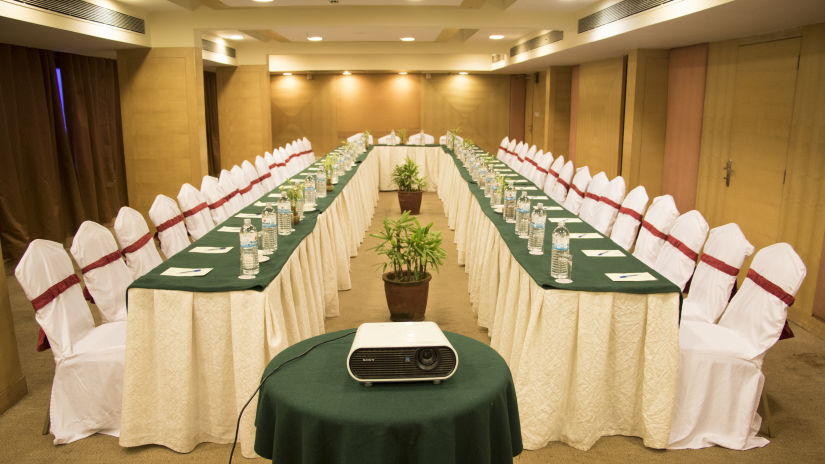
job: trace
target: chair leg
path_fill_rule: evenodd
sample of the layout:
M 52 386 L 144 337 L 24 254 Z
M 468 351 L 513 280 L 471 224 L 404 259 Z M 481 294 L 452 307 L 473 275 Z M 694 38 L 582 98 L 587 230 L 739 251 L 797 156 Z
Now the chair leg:
M 763 386 L 762 393 L 760 402 L 763 409 L 764 415 L 762 423 L 764 427 L 766 433 L 768 437 L 773 438 L 774 436 L 772 432 L 771 421 L 771 414 L 766 390 Z
M 41 430 L 42 435 L 48 435 L 50 431 L 50 408 L 47 408 L 46 415 L 43 425 L 42 432 Z

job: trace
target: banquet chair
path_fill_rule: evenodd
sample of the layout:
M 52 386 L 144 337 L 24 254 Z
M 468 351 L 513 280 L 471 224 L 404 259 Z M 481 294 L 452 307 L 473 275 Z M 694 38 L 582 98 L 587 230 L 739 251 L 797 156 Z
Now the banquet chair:
M 517 142 L 513 137 L 510 141 L 505 151 L 505 157 L 504 161 L 508 166 L 512 167 L 515 157 L 516 159 L 515 149 L 517 145 Z
M 111 232 L 105 227 L 92 221 L 84 221 L 80 226 L 73 239 L 70 251 L 75 261 L 81 269 L 84 279 L 86 288 L 100 312 L 102 321 L 107 322 L 126 320 L 126 290 L 134 279 L 133 274 L 124 261 L 120 250 Z
M 627 251 L 631 250 L 635 242 L 649 199 L 648 195 L 644 186 L 640 185 L 630 191 L 626 196 L 620 207 L 610 235 L 611 239 Z
M 622 176 L 617 176 L 611 180 L 601 195 L 597 204 L 592 224 L 595 229 L 608 236 L 610 235 L 617 216 L 626 192 L 626 185 Z
M 287 177 L 291 176 L 298 171 L 298 164 L 295 159 L 296 153 L 296 147 L 291 142 L 284 145 L 284 161 L 286 168 Z
M 592 177 L 584 196 L 579 213 L 581 219 L 592 225 L 596 216 L 597 209 L 601 196 L 609 185 L 609 181 L 607 175 L 602 171 Z
M 734 222 L 711 229 L 709 233 L 700 258 L 692 279 L 689 294 L 683 302 L 681 314 L 681 320 L 692 320 L 710 323 L 715 323 L 721 315 L 731 296 L 740 269 L 746 258 L 754 253 L 754 247 L 747 239 L 739 227 Z
M 270 179 L 274 189 L 283 182 L 282 173 L 278 168 L 280 163 L 277 158 L 278 152 L 275 148 L 272 153 L 267 152 L 264 157 L 271 175 Z
M 545 180 L 542 186 L 542 190 L 549 195 L 553 190 L 558 180 L 558 176 L 560 171 L 565 163 L 565 159 L 563 155 L 559 155 L 551 164 L 548 170 L 548 174 L 545 178 Z
M 259 176 L 259 183 L 261 187 L 265 192 L 269 192 L 275 187 L 273 178 L 269 168 L 269 166 L 265 159 L 258 154 L 255 159 L 254 165 L 255 169 Z
M 562 206 L 574 214 L 578 215 L 580 211 L 582 203 L 585 197 L 585 193 L 591 181 L 591 177 L 588 166 L 583 167 L 578 169 L 572 180 L 570 190 Z M 548 174 L 547 179 L 549 180 L 552 176 Z
M 563 204 L 568 192 L 571 180 L 575 169 L 572 161 L 568 160 L 561 169 L 556 183 L 552 191 L 548 195 L 559 204 Z
M 509 141 L 508 137 L 505 136 L 502 140 L 499 147 L 497 151 L 496 158 L 500 160 L 501 161 L 505 161 L 507 150 L 507 148 Z
M 666 194 L 653 199 L 642 221 L 636 241 L 633 253 L 634 256 L 649 266 L 654 263 L 665 240 L 679 214 L 672 196 Z
M 535 185 L 541 187 L 543 186 L 549 172 L 549 169 L 554 160 L 551 153 L 544 153 L 541 149 L 537 153 L 535 158 L 536 164 L 532 180 Z
M 275 160 L 275 173 L 272 175 L 275 180 L 276 187 L 280 185 L 289 177 L 287 168 L 286 163 L 286 156 L 285 151 L 282 147 L 278 149 L 273 151 L 273 157 Z
M 204 176 L 202 180 L 200 192 L 205 198 L 214 224 L 220 224 L 233 214 L 229 201 L 227 192 L 221 187 L 220 182 L 217 178 L 210 176 Z
M 434 144 L 434 137 L 425 133 L 422 131 L 412 135 L 409 139 L 409 144 L 416 145 Z
M 535 166 L 535 156 L 537 148 L 535 145 L 532 145 L 525 153 L 523 157 L 522 163 L 519 168 L 518 173 L 525 177 L 529 179 Z
M 142 276 L 162 262 L 162 259 L 152 239 L 152 235 L 144 218 L 140 212 L 125 205 L 119 211 L 114 222 L 114 230 L 116 238 L 121 248 L 121 252 L 135 280 Z
M 244 160 L 241 165 L 244 174 L 249 181 L 252 188 L 251 193 L 254 197 L 253 201 L 262 196 L 266 191 L 261 183 L 263 180 L 260 173 L 259 173 L 254 164 L 247 160 Z
M 54 437 L 53 444 L 70 443 L 96 433 L 119 437 L 123 368 L 126 332 L 126 321 L 111 322 L 95 327 L 93 318 L 85 301 L 70 259 L 62 245 L 52 241 L 37 239 L 32 241 L 15 269 L 15 276 L 35 310 L 35 318 L 51 347 L 55 365 L 49 408 L 50 430 Z
M 306 163 L 306 156 L 309 152 L 304 143 L 302 139 L 297 139 L 292 142 L 295 150 L 295 155 L 296 170 L 299 171 L 305 167 Z
M 161 250 L 167 259 L 178 252 L 187 247 L 190 243 L 185 225 L 183 223 L 183 217 L 177 204 L 174 200 L 165 195 L 159 194 L 156 197 L 148 213 L 150 219 L 156 228 L 156 232 L 155 236 L 159 242 Z
M 524 161 L 524 157 L 527 149 L 529 148 L 525 142 L 518 142 L 514 151 L 514 156 L 511 160 L 511 168 L 518 173 Z
M 226 193 L 229 215 L 234 214 L 239 211 L 244 207 L 242 194 L 240 193 L 239 188 L 234 182 L 233 176 L 230 171 L 223 169 L 219 176 L 219 184 L 222 190 Z
M 290 168 L 288 165 L 288 161 L 290 154 L 286 149 L 286 147 L 278 147 L 278 155 L 276 155 L 276 158 L 280 159 L 281 164 L 279 167 L 282 173 L 284 180 L 288 178 L 292 175 Z
M 674 223 L 652 267 L 658 272 L 675 284 L 683 291 L 694 272 L 699 254 L 708 234 L 708 224 L 700 212 L 696 210 L 691 210 L 679 216 Z
M 234 165 L 230 171 L 233 183 L 237 186 L 242 202 L 242 208 L 247 206 L 253 202 L 258 198 L 253 191 L 254 186 L 251 182 L 251 180 L 240 166 Z
M 396 145 L 400 144 L 400 137 L 396 135 L 395 131 L 392 129 L 391 133 L 379 138 L 378 140 L 378 144 L 392 145 Z
M 184 183 L 181 188 L 178 194 L 177 199 L 183 214 L 186 228 L 190 236 L 195 240 L 199 239 L 211 230 L 215 225 L 208 207 L 207 198 L 196 188 L 188 183 Z
M 806 274 L 806 266 L 788 243 L 778 243 L 764 248 L 756 253 L 742 286 L 728 305 L 718 324 L 691 320 L 682 321 L 679 331 L 680 355 L 680 370 L 675 401 L 669 449 L 694 449 L 717 445 L 732 449 L 742 450 L 765 446 L 769 440 L 756 436 L 762 421 L 757 410 L 765 378 L 761 368 L 766 352 L 778 340 L 787 316 L 787 307 L 792 305 Z
M 353 143 L 360 141 L 363 137 L 363 132 L 359 132 L 357 133 L 352 135 L 347 138 L 347 141 L 350 142 L 355 142 Z
M 303 137 L 302 139 L 305 151 L 305 155 L 304 166 L 305 167 L 311 164 L 315 161 L 315 155 L 312 148 L 311 142 L 306 138 L 308 137 Z

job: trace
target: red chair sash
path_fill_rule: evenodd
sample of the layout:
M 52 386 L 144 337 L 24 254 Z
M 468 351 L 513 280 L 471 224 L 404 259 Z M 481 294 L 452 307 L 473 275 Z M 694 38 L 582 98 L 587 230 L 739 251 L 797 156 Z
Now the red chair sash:
M 542 173 L 547 174 L 548 174 L 548 170 L 545 169 L 536 163 L 533 164 L 535 165 L 537 170 Z
M 595 194 L 591 192 L 586 192 L 584 196 L 586 198 L 588 198 L 597 202 L 600 200 L 600 196 Z
M 212 210 L 213 210 L 222 206 L 229 200 L 230 196 L 228 195 L 224 197 L 215 202 L 208 205 L 208 207 Z
M 240 193 L 238 189 L 235 189 L 235 190 L 227 194 L 222 200 L 226 201 L 230 201 L 232 198 Z
M 609 198 L 605 196 L 603 196 L 599 198 L 599 202 L 600 201 L 618 210 L 620 209 L 620 205 Z
M 246 188 L 240 189 L 238 191 L 239 193 L 244 194 L 248 193 L 252 190 L 253 186 L 253 185 L 251 182 L 250 184 L 245 187 Z
M 263 180 L 271 177 L 271 173 L 270 172 L 266 172 L 266 173 L 260 176 L 258 180 L 260 182 L 264 181 Z
M 792 306 L 795 300 L 794 296 L 791 295 L 786 292 L 780 287 L 767 279 L 751 268 L 748 271 L 746 278 L 750 279 L 759 286 L 769 293 L 775 296 L 788 306 Z
M 620 207 L 619 209 L 619 213 L 625 214 L 639 221 L 642 221 L 643 219 L 642 215 L 638 212 L 629 208 L 625 207 Z
M 586 197 L 585 196 L 585 193 L 574 184 L 576 183 L 572 183 L 571 185 L 571 189 L 575 192 L 582 198 Z
M 698 253 L 694 251 L 682 242 L 670 234 L 666 239 L 667 242 L 676 248 L 680 251 L 686 256 L 695 262 L 698 258 Z
M 172 218 L 162 223 L 156 227 L 156 237 L 161 232 L 170 228 L 183 221 L 183 216 L 177 215 Z
M 700 261 L 724 273 L 734 277 L 738 276 L 739 269 L 732 266 L 719 259 L 716 258 L 706 253 L 701 255 Z
M 76 274 L 72 274 L 59 282 L 58 282 L 47 289 L 40 295 L 32 300 L 31 303 L 35 311 L 37 311 L 52 301 L 69 288 L 76 284 L 79 284 L 80 280 Z M 50 345 L 45 333 L 41 328 L 38 334 L 37 351 L 44 351 L 50 348 Z
M 558 180 L 558 184 L 562 185 L 565 189 L 565 190 L 569 190 L 570 186 L 565 180 L 559 177 Z
M 549 170 L 549 174 L 556 178 L 560 177 L 559 176 L 558 172 L 552 169 L 552 166 Z
M 208 206 L 206 202 L 202 202 L 190 210 L 184 211 L 182 213 L 184 217 L 189 217 L 194 215 L 205 209 Z
M 122 258 L 121 250 L 116 250 L 108 254 L 89 264 L 81 269 L 81 273 L 85 274 L 93 270 L 104 266 L 108 264 L 116 261 Z
M 525 161 L 528 162 L 533 165 L 533 166 L 538 167 L 538 164 L 532 159 L 526 156 Z
M 145 235 L 140 238 L 130 245 L 122 249 L 122 254 L 124 255 L 135 252 L 147 244 L 151 240 L 152 236 L 151 232 L 147 232 Z
M 650 232 L 651 234 L 660 239 L 665 240 L 667 239 L 667 235 L 658 230 L 657 228 L 647 221 L 643 220 L 641 226 Z

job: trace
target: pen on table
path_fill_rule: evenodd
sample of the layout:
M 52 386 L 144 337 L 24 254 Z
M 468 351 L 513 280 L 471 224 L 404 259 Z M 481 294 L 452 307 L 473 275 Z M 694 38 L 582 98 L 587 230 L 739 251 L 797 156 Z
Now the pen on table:
M 611 250 L 606 250 L 604 251 L 600 252 L 595 256 L 601 256 L 609 252 Z
M 618 276 L 621 279 L 629 277 L 633 277 L 639 274 L 637 273 L 631 273 L 629 274 L 625 274 Z
M 180 274 L 198 273 L 202 271 L 202 269 L 191 269 L 193 270 L 189 270 L 180 272 Z

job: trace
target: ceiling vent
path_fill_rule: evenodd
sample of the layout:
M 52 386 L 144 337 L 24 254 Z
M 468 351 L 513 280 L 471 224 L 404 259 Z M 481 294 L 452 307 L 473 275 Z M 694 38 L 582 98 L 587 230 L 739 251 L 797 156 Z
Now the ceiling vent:
M 229 57 L 236 58 L 236 51 L 234 48 L 221 44 L 206 39 L 202 39 L 202 49 L 206 51 Z
M 130 15 L 81 0 L 11 0 L 18 3 L 32 6 L 49 11 L 76 18 L 86 20 L 137 33 L 145 34 L 145 25 L 144 20 Z
M 672 1 L 673 0 L 624 0 L 589 15 L 578 20 L 578 33 L 582 33 L 610 23 L 636 14 L 645 11 Z
M 502 54 L 492 54 L 491 57 L 492 63 L 497 63 L 501 61 L 505 60 L 505 56 Z
M 531 39 L 515 46 L 511 48 L 509 53 L 511 57 L 527 52 L 552 43 L 557 42 L 563 39 L 563 32 L 554 30 Z

